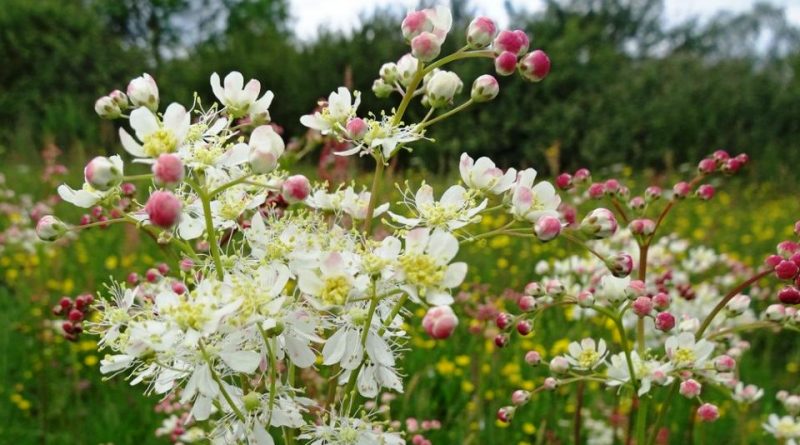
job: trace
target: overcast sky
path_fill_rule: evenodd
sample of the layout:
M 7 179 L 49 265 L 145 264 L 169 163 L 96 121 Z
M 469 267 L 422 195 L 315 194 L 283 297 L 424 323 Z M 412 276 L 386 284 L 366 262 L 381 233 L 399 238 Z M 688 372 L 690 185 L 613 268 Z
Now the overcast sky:
M 418 0 L 290 0 L 292 7 L 292 14 L 297 27 L 296 32 L 303 40 L 314 36 L 320 25 L 336 30 L 350 30 L 359 24 L 359 14 L 381 7 L 391 6 L 401 10 L 407 10 L 419 4 Z M 703 18 L 711 16 L 722 10 L 742 11 L 750 9 L 757 0 L 665 0 L 667 22 L 676 23 L 695 16 Z M 471 0 L 471 3 L 479 13 L 494 18 L 504 27 L 508 19 L 505 13 L 502 0 Z M 785 8 L 787 15 L 791 21 L 800 24 L 800 0 L 767 0 L 768 2 Z M 532 11 L 543 8 L 543 2 L 539 0 L 512 0 L 513 3 Z

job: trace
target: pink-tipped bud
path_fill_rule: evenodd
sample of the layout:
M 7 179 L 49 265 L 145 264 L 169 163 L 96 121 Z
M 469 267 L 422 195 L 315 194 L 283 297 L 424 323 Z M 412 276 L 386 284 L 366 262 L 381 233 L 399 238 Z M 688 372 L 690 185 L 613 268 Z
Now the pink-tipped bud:
M 681 199 L 687 197 L 691 191 L 691 186 L 686 182 L 682 181 L 674 185 L 673 190 L 673 195 L 675 199 Z
M 750 296 L 740 294 L 735 296 L 730 300 L 726 306 L 726 313 L 728 317 L 735 317 L 741 315 L 749 308 L 751 301 Z
M 584 291 L 579 292 L 577 296 L 576 295 L 577 304 L 582 307 L 590 307 L 594 305 L 595 299 L 594 295 L 591 291 L 587 290 L 582 290 Z
M 623 278 L 629 276 L 632 270 L 634 262 L 632 258 L 628 253 L 621 252 L 606 260 L 606 265 L 611 273 L 618 278 Z
M 493 48 L 496 54 L 499 54 L 503 52 L 509 52 L 517 56 L 524 54 L 528 48 L 529 40 L 526 34 L 520 30 L 513 31 L 509 30 L 502 30 L 493 41 Z
M 517 304 L 520 310 L 524 312 L 530 312 L 536 309 L 537 305 L 536 300 L 533 296 L 527 295 L 523 295 L 525 296 L 520 297 Z
M 605 185 L 602 183 L 592 183 L 589 188 L 587 192 L 590 198 L 595 199 L 600 199 L 605 196 Z
M 354 140 L 361 140 L 368 131 L 368 127 L 365 121 L 360 118 L 356 117 L 349 120 L 346 125 L 346 130 L 347 134 L 350 138 Z
M 571 188 L 573 184 L 573 180 L 572 176 L 568 173 L 562 173 L 557 177 L 555 182 L 557 187 L 563 190 L 567 190 Z
M 126 280 L 129 285 L 134 286 L 139 283 L 139 276 L 136 272 L 132 272 L 127 275 Z
M 532 332 L 533 328 L 533 326 L 531 322 L 526 320 L 522 320 L 517 323 L 516 328 L 518 333 L 523 336 L 526 336 Z
M 458 324 L 458 319 L 456 315 L 449 306 L 436 306 L 430 308 L 423 318 L 422 323 L 424 329 L 428 335 L 435 339 L 440 340 L 445 339 L 451 336 L 455 330 Z
M 597 208 L 588 214 L 582 221 L 580 225 L 580 230 L 587 235 L 595 239 L 600 239 L 607 238 L 614 234 L 618 227 L 617 221 L 614 215 L 610 210 L 603 208 Z
M 784 320 L 786 317 L 786 309 L 784 305 L 780 304 L 773 304 L 768 306 L 764 313 L 767 319 L 773 321 L 779 322 Z
M 552 377 L 549 377 L 544 380 L 542 387 L 546 390 L 550 391 L 555 390 L 558 386 L 558 380 Z
M 766 265 L 773 269 L 777 267 L 780 263 L 784 261 L 784 258 L 779 255 L 773 254 L 768 256 L 765 260 L 765 265 Z
M 589 170 L 585 168 L 581 168 L 576 170 L 573 176 L 573 179 L 576 184 L 582 184 L 587 182 L 591 180 L 591 174 Z
M 126 94 L 119 90 L 114 90 L 108 94 L 108 97 L 112 99 L 117 106 L 122 110 L 126 110 L 129 106 L 128 98 Z
M 421 34 L 426 32 L 430 33 L 434 27 L 432 22 L 425 11 L 420 10 L 418 11 L 412 11 L 408 13 L 401 23 L 401 30 L 406 41 L 410 41 Z
M 674 316 L 668 312 L 662 312 L 656 315 L 655 321 L 655 325 L 657 329 L 664 332 L 668 332 L 672 330 L 675 326 L 676 321 Z
M 504 51 L 497 56 L 494 61 L 496 73 L 502 76 L 508 76 L 514 73 L 517 65 L 517 56 L 513 53 L 509 51 Z
M 536 50 L 525 55 L 519 63 L 519 71 L 523 78 L 529 81 L 538 82 L 544 79 L 549 74 L 551 67 L 551 63 L 549 58 L 545 52 L 540 50 Z
M 646 206 L 646 202 L 644 198 L 640 196 L 634 196 L 629 202 L 629 207 L 635 210 L 642 210 Z
M 471 90 L 471 97 L 474 102 L 486 102 L 495 99 L 499 93 L 499 84 L 497 80 L 494 76 L 485 73 L 474 80 Z
M 697 410 L 697 414 L 700 420 L 704 422 L 712 422 L 716 421 L 719 417 L 719 411 L 716 405 L 708 403 L 703 403 Z
M 659 292 L 652 297 L 653 307 L 658 310 L 661 311 L 667 310 L 671 304 L 671 298 L 668 293 L 663 292 Z
M 700 185 L 696 191 L 696 196 L 702 200 L 709 200 L 713 198 L 715 191 L 714 187 L 708 184 Z
M 649 315 L 652 311 L 654 306 L 651 298 L 644 296 L 640 296 L 633 301 L 632 307 L 635 314 L 640 317 L 644 317 Z
M 499 409 L 497 413 L 497 418 L 500 422 L 505 423 L 510 423 L 513 417 L 515 409 L 511 406 L 507 406 Z
M 640 296 L 644 295 L 646 292 L 646 287 L 645 283 L 641 280 L 631 280 L 630 282 L 624 290 L 626 297 L 633 300 Z
M 82 311 L 76 308 L 77 309 L 72 309 L 68 314 L 68 318 L 71 322 L 76 323 L 77 323 L 83 320 L 83 316 L 84 316 Z
M 566 289 L 564 285 L 560 280 L 556 279 L 549 279 L 545 284 L 544 290 L 547 295 L 555 296 L 559 296 L 563 294 Z
M 525 286 L 524 291 L 525 295 L 529 295 L 535 297 L 539 297 L 544 295 L 545 291 L 544 287 L 537 282 L 530 282 Z
M 152 166 L 152 170 L 155 182 L 157 185 L 169 188 L 173 188 L 179 184 L 184 178 L 184 168 L 183 163 L 177 155 L 173 154 L 161 154 Z
M 557 237 L 561 233 L 562 227 L 562 223 L 557 217 L 551 216 L 543 216 L 538 219 L 534 225 L 534 233 L 540 241 L 547 242 Z
M 155 112 L 157 110 L 159 101 L 159 93 L 157 85 L 154 79 L 148 74 L 146 73 L 130 81 L 127 88 L 127 95 L 131 102 L 135 107 L 144 106 Z
M 777 246 L 777 252 L 784 257 L 788 257 L 800 250 L 800 244 L 792 241 L 787 240 L 780 242 Z
M 701 160 L 698 166 L 698 170 L 700 173 L 707 174 L 713 173 L 717 168 L 717 160 L 709 158 L 704 158 L 706 159 Z
M 744 164 L 744 163 L 740 161 L 737 156 L 737 158 L 733 158 L 728 160 L 724 162 L 721 168 L 722 171 L 727 174 L 734 174 L 738 172 Z
M 130 183 L 125 183 L 121 184 L 120 189 L 121 193 L 125 196 L 131 196 L 135 194 L 136 192 L 136 187 L 134 184 Z
M 499 348 L 503 348 L 507 346 L 509 342 L 509 338 L 507 334 L 499 334 L 494 337 L 494 344 Z
M 719 372 L 729 372 L 734 370 L 736 366 L 736 360 L 728 355 L 722 355 L 717 357 L 714 361 L 714 365 L 715 369 Z
M 721 150 L 717 150 L 712 154 L 712 158 L 718 162 L 722 162 L 726 161 L 731 158 L 730 154 L 727 151 L 719 149 Z
M 157 265 L 156 268 L 160 274 L 165 275 L 169 273 L 170 268 L 168 264 L 162 262 Z
M 499 329 L 504 330 L 508 328 L 512 322 L 512 318 L 510 314 L 502 312 L 497 314 L 495 320 L 495 324 Z
M 121 183 L 123 178 L 122 165 L 118 157 L 115 158 L 118 162 L 103 156 L 99 156 L 92 159 L 86 166 L 84 170 L 85 181 L 95 189 L 103 191 L 107 190 Z
M 784 304 L 791 305 L 796 305 L 800 304 L 800 290 L 794 286 L 788 286 L 781 289 L 778 293 L 778 297 L 780 302 Z
M 95 103 L 94 108 L 99 117 L 103 119 L 115 119 L 121 116 L 122 111 L 117 103 L 109 96 L 101 96 Z
M 154 191 L 151 195 L 146 204 L 144 209 L 152 224 L 165 229 L 172 227 L 179 221 L 181 215 L 182 205 L 180 200 L 172 193 L 168 191 Z
M 471 49 L 482 49 L 490 45 L 497 34 L 497 27 L 494 21 L 487 17 L 477 17 L 472 20 L 467 29 L 466 36 L 466 40 Z
M 150 283 L 154 283 L 158 281 L 162 278 L 162 274 L 155 268 L 151 268 L 146 271 L 145 276 L 146 280 Z
M 54 216 L 50 215 L 45 215 L 39 219 L 36 225 L 36 233 L 40 240 L 49 242 L 56 241 L 67 233 L 68 229 L 64 223 Z
M 569 361 L 565 357 L 561 356 L 555 356 L 550 362 L 549 367 L 550 371 L 556 374 L 562 374 L 568 371 L 570 366 Z
M 614 179 L 608 179 L 604 184 L 604 189 L 606 194 L 611 196 L 615 195 L 619 192 L 621 185 L 618 180 Z
M 423 32 L 411 39 L 411 50 L 414 57 L 423 62 L 429 62 L 435 59 L 440 54 L 441 48 L 441 40 L 434 34 L 430 32 Z
M 689 379 L 681 382 L 679 391 L 681 395 L 687 398 L 691 399 L 699 396 L 702 390 L 702 385 L 694 379 Z
M 171 288 L 173 292 L 179 295 L 183 295 L 187 290 L 187 288 L 185 284 L 181 282 L 177 281 L 176 281 L 171 284 Z
M 782 260 L 775 268 L 775 273 L 777 277 L 782 280 L 793 280 L 797 275 L 800 270 L 795 262 L 788 260 Z
M 649 236 L 655 231 L 656 225 L 654 221 L 650 219 L 642 218 L 644 219 L 637 219 L 630 221 L 629 228 L 632 234 L 639 236 Z
M 645 196 L 646 200 L 651 201 L 657 200 L 657 199 L 661 198 L 663 192 L 661 188 L 657 186 L 649 186 L 645 191 Z
M 525 355 L 524 359 L 527 364 L 532 366 L 536 366 L 540 364 L 542 359 L 540 353 L 536 351 L 528 351 Z
M 513 392 L 511 398 L 512 404 L 516 406 L 521 406 L 526 404 L 530 399 L 530 392 L 521 389 Z
M 307 198 L 311 191 L 311 187 L 308 179 L 302 175 L 294 175 L 286 179 L 283 184 L 281 195 L 286 202 L 291 204 L 303 201 Z
M 188 272 L 192 269 L 194 265 L 194 261 L 189 258 L 185 258 L 180 261 L 179 266 L 180 270 L 184 272 Z

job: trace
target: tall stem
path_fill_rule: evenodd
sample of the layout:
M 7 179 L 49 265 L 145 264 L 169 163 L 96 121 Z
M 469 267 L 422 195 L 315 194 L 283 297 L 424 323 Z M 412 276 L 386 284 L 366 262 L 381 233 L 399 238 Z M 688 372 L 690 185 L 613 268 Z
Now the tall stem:
M 245 421 L 245 417 L 235 404 L 231 396 L 229 395 L 224 386 L 223 381 L 217 373 L 213 366 L 213 361 L 206 351 L 202 341 L 199 341 L 198 345 L 203 357 L 207 364 L 212 378 L 217 384 L 221 393 L 233 412 L 239 420 L 243 422 Z
M 772 272 L 771 270 L 763 270 L 752 277 L 741 283 L 726 294 L 702 322 L 696 334 L 696 339 L 700 339 L 715 317 L 727 304 L 732 298 L 751 285 Z
M 474 100 L 470 98 L 470 99 L 466 101 L 460 105 L 442 114 L 426 122 L 419 124 L 419 128 L 425 128 L 436 123 L 441 121 L 459 112 L 464 110 L 473 104 Z
M 375 155 L 376 167 L 373 178 L 370 198 L 364 223 L 363 231 L 367 234 L 370 231 L 380 185 L 385 167 L 385 162 L 383 158 L 380 154 Z
M 215 229 L 214 228 L 209 196 L 203 191 L 198 189 L 197 192 L 202 204 L 208 241 L 215 266 L 217 278 L 220 280 L 224 280 L 224 271 L 221 259 L 218 242 L 217 242 Z
M 639 403 L 637 410 L 636 429 L 636 444 L 646 445 L 647 433 L 647 419 L 649 399 L 647 397 L 643 397 L 638 399 Z

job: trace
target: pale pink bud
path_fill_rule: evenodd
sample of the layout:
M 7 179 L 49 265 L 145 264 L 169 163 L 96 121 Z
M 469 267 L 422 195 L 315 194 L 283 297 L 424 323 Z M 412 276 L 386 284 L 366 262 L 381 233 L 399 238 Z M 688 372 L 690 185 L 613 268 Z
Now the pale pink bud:
M 495 77 L 488 74 L 477 77 L 473 83 L 471 91 L 471 97 L 474 102 L 484 102 L 492 100 L 499 94 L 499 84 Z
M 674 198 L 679 199 L 685 198 L 691 191 L 691 186 L 686 182 L 682 181 L 674 185 L 673 190 L 673 194 Z
M 431 32 L 433 29 L 433 24 L 426 13 L 421 10 L 417 11 L 412 11 L 407 14 L 401 24 L 401 28 L 404 38 L 409 41 L 425 32 Z
M 772 321 L 780 321 L 784 320 L 786 313 L 786 308 L 781 304 L 773 304 L 769 305 L 765 311 L 766 318 Z
M 290 204 L 303 201 L 309 196 L 311 188 L 309 181 L 304 175 L 294 175 L 286 179 L 283 184 L 282 187 L 281 195 L 286 202 Z
M 39 239 L 50 242 L 54 241 L 62 237 L 68 230 L 67 225 L 53 215 L 45 215 L 39 219 L 36 225 L 36 232 Z
M 185 258 L 180 261 L 179 266 L 180 270 L 184 272 L 188 272 L 189 271 L 193 268 L 194 264 L 194 260 L 187 258 Z
M 95 103 L 94 108 L 99 117 L 105 119 L 114 119 L 120 116 L 122 112 L 119 106 L 115 100 L 109 96 L 101 96 Z
M 704 422 L 712 422 L 716 421 L 719 417 L 719 412 L 718 407 L 714 405 L 709 403 L 703 403 L 697 410 L 697 414 L 700 420 Z
M 414 433 L 419 430 L 419 424 L 416 418 L 407 418 L 406 421 L 406 430 L 410 433 Z
M 522 58 L 519 64 L 519 71 L 524 79 L 534 82 L 538 82 L 544 79 L 549 74 L 551 67 L 551 63 L 549 58 L 546 53 L 540 50 L 535 50 Z
M 592 183 L 589 187 L 587 192 L 590 198 L 595 199 L 599 199 L 605 196 L 605 185 L 602 183 Z
M 634 196 L 629 202 L 629 207 L 635 210 L 641 210 L 646 206 L 646 202 L 644 198 L 640 196 Z
M 451 336 L 455 330 L 458 324 L 458 319 L 456 315 L 449 306 L 436 306 L 430 308 L 427 312 L 422 321 L 423 329 L 433 338 L 439 340 L 445 339 Z
M 515 411 L 514 407 L 510 406 L 506 406 L 499 409 L 497 413 L 497 418 L 500 422 L 505 423 L 509 423 L 512 419 Z
M 153 165 L 152 169 L 156 185 L 172 188 L 176 186 L 183 180 L 184 174 L 184 168 L 181 160 L 176 154 L 161 154 Z
M 744 313 L 749 307 L 751 300 L 747 295 L 743 295 L 739 294 L 741 295 L 737 295 L 730 300 L 726 306 L 726 312 L 729 317 L 733 317 L 738 316 Z
M 650 297 L 644 296 L 640 296 L 633 301 L 632 307 L 634 312 L 640 317 L 644 317 L 650 315 L 653 309 L 653 303 Z
M 467 29 L 466 36 L 467 42 L 471 49 L 481 49 L 486 47 L 491 44 L 497 33 L 497 28 L 495 23 L 489 17 L 477 17 L 472 20 Z
M 703 200 L 709 200 L 713 198 L 715 191 L 714 187 L 708 184 L 700 185 L 696 191 L 696 196 Z
M 585 168 L 580 168 L 573 174 L 573 179 L 576 184 L 580 184 L 588 182 L 591 178 L 591 174 L 589 170 Z
M 121 193 L 126 196 L 131 196 L 135 194 L 136 192 L 136 187 L 134 184 L 130 183 L 125 183 L 121 184 L 120 189 Z
M 698 165 L 698 172 L 705 174 L 713 173 L 717 168 L 717 164 L 716 160 L 710 158 L 702 159 Z
M 584 290 L 579 293 L 576 297 L 577 303 L 582 307 L 588 307 L 593 306 L 595 302 L 595 298 L 592 292 L 588 291 L 589 290 Z
M 527 51 L 529 42 L 526 34 L 520 30 L 513 31 L 509 30 L 502 30 L 493 41 L 493 48 L 496 54 L 500 54 L 504 52 L 511 52 L 515 57 L 523 54 Z
M 162 228 L 170 228 L 178 222 L 181 214 L 182 205 L 179 199 L 172 193 L 168 191 L 154 191 L 151 195 L 146 204 L 144 209 L 148 216 L 151 223 Z
M 792 394 L 787 396 L 783 401 L 785 408 L 793 415 L 800 411 L 800 396 Z
M 782 260 L 775 268 L 775 272 L 777 277 L 782 280 L 792 280 L 797 275 L 800 270 L 795 262 L 788 260 Z
M 537 282 L 530 282 L 525 286 L 524 291 L 525 294 L 535 297 L 544 296 L 545 292 L 544 288 Z
M 655 325 L 657 329 L 664 332 L 668 332 L 674 328 L 676 322 L 675 318 L 671 313 L 667 312 L 661 312 L 656 316 L 655 321 Z
M 525 312 L 529 312 L 535 310 L 537 304 L 535 298 L 529 295 L 523 295 L 518 301 L 518 305 L 519 309 Z
M 606 260 L 606 265 L 614 277 L 621 278 L 627 277 L 631 272 L 633 268 L 633 259 L 628 253 L 621 252 Z
M 549 295 L 556 296 L 563 294 L 565 291 L 565 287 L 561 281 L 557 279 L 550 279 L 545 284 L 545 293 Z
M 94 158 L 88 163 L 84 169 L 84 173 L 85 181 L 94 188 L 98 190 L 104 191 L 118 185 L 122 182 L 123 175 L 121 167 L 121 161 L 115 162 L 107 157 L 99 156 Z
M 504 51 L 497 56 L 494 61 L 496 73 L 502 76 L 508 76 L 514 73 L 517 65 L 517 56 L 513 53 L 509 51 Z
M 361 118 L 356 117 L 349 120 L 346 125 L 346 130 L 349 137 L 354 140 L 358 140 L 362 139 L 367 132 L 368 128 L 367 123 Z
M 549 368 L 551 372 L 558 374 L 562 374 L 568 371 L 570 366 L 568 361 L 565 357 L 561 356 L 556 356 L 550 361 Z
M 687 398 L 691 399 L 696 397 L 700 395 L 702 389 L 702 385 L 694 379 L 689 379 L 681 382 L 679 391 L 681 395 Z
M 671 303 L 671 298 L 668 293 L 660 292 L 652 297 L 653 306 L 658 310 L 662 311 L 668 309 Z
M 129 107 L 128 98 L 126 94 L 119 90 L 114 90 L 108 94 L 108 95 L 121 110 L 125 110 Z
M 736 366 L 736 361 L 731 356 L 727 355 L 721 355 L 714 360 L 714 366 L 717 371 L 722 372 L 729 372 L 733 370 Z
M 730 155 L 727 151 L 723 150 L 719 149 L 721 150 L 716 150 L 712 155 L 712 156 L 716 161 L 721 162 L 728 161 L 726 160 L 730 159 Z
M 645 196 L 646 200 L 651 201 L 652 201 L 656 200 L 660 198 L 663 192 L 661 188 L 657 186 L 649 186 L 645 191 Z
M 411 39 L 411 45 L 412 55 L 419 60 L 423 62 L 428 62 L 434 60 L 439 54 L 441 50 L 441 40 L 434 34 L 430 32 L 423 32 Z
M 610 210 L 603 208 L 598 208 L 589 213 L 582 221 L 579 228 L 587 235 L 595 239 L 601 239 L 609 237 L 615 233 L 618 227 L 616 219 L 614 215 Z
M 783 256 L 773 254 L 768 256 L 765 260 L 765 264 L 773 269 L 777 267 L 780 263 L 784 261 L 784 260 Z
M 562 225 L 559 219 L 553 216 L 543 216 L 538 219 L 534 225 L 534 230 L 535 234 L 539 240 L 544 242 L 549 241 L 557 237 L 560 233 L 562 229 Z
M 148 108 L 152 111 L 157 111 L 159 100 L 159 93 L 157 85 L 154 79 L 149 74 L 145 73 L 143 75 L 132 80 L 130 82 L 127 88 L 127 95 L 133 105 L 137 107 L 143 106 Z
M 517 324 L 516 328 L 518 333 L 523 336 L 526 336 L 532 332 L 533 328 L 533 326 L 531 322 L 526 320 L 522 320 L 517 323 Z
M 162 278 L 162 275 L 160 271 L 155 268 L 151 268 L 146 271 L 145 276 L 146 280 L 151 283 L 154 283 L 158 281 Z
M 656 225 L 654 221 L 650 219 L 643 218 L 641 219 L 635 219 L 630 222 L 629 227 L 632 234 L 640 236 L 649 236 L 655 231 Z
M 545 390 L 555 390 L 558 386 L 558 380 L 552 377 L 549 377 L 544 380 L 543 385 L 542 385 Z
M 528 351 L 525 355 L 524 359 L 526 363 L 532 366 L 540 365 L 541 361 L 541 355 L 536 351 Z
M 511 398 L 512 403 L 516 406 L 521 406 L 527 403 L 530 399 L 530 392 L 520 389 L 513 392 Z
M 788 286 L 781 289 L 778 293 L 778 297 L 781 303 L 789 305 L 795 305 L 800 304 L 800 290 L 793 286 Z

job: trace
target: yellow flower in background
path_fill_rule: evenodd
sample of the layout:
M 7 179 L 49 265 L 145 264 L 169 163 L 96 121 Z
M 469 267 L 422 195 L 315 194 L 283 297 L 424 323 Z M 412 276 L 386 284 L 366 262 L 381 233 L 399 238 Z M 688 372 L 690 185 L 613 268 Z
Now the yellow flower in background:
M 437 362 L 435 366 L 438 373 L 444 376 L 448 376 L 453 374 L 456 370 L 456 367 L 454 363 L 445 358 L 443 358 Z
M 115 255 L 111 255 L 105 259 L 105 268 L 109 270 L 113 270 L 116 269 L 119 263 L 118 259 Z
M 529 422 L 527 422 L 523 424 L 522 429 L 525 434 L 531 435 L 535 434 L 536 430 L 536 429 L 535 425 Z
M 552 356 L 560 355 L 566 352 L 571 341 L 564 338 L 565 339 L 560 339 L 556 341 L 550 351 Z
M 464 367 L 468 366 L 470 362 L 471 361 L 469 356 L 467 355 L 457 355 L 455 359 L 455 363 L 459 366 Z
M 461 390 L 465 393 L 472 393 L 475 389 L 475 385 L 471 382 L 467 380 L 462 380 L 461 385 Z

